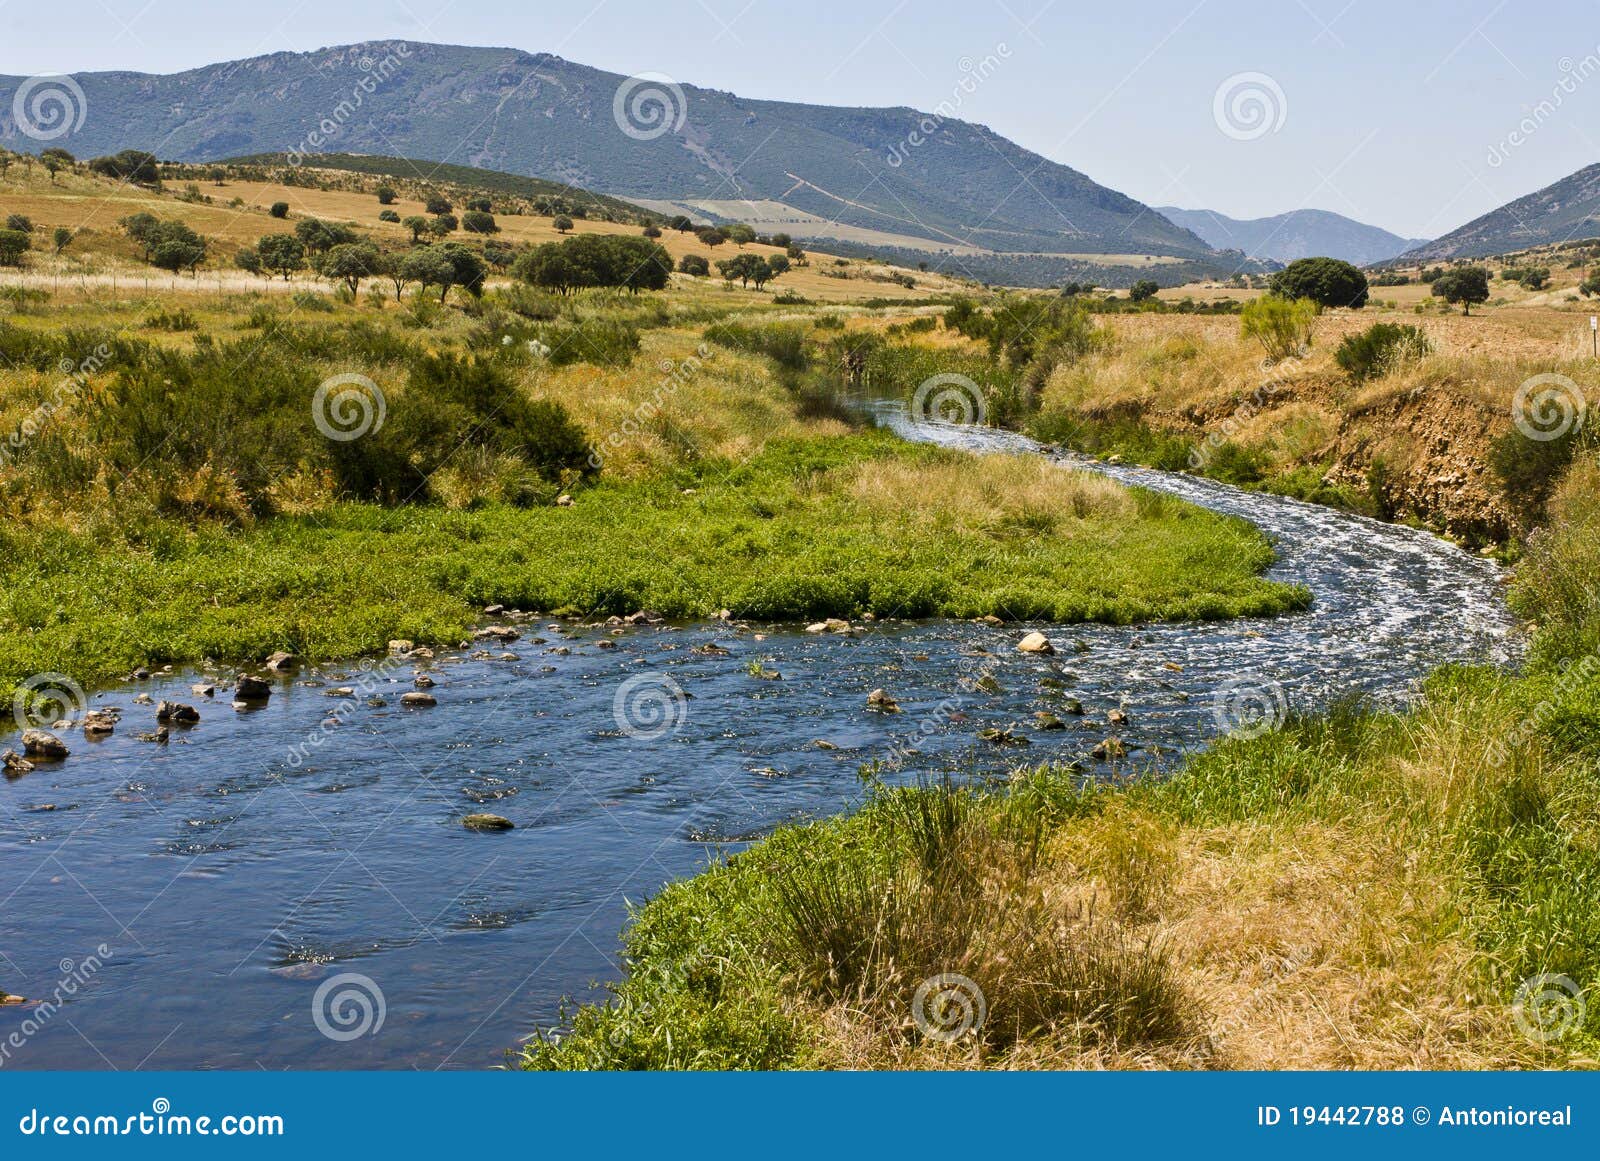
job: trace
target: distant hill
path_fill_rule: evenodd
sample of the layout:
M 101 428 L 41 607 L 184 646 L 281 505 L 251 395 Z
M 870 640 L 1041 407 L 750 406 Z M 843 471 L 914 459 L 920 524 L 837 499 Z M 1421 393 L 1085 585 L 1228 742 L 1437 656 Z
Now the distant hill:
M 1160 207 L 1159 212 L 1176 224 L 1193 232 L 1216 249 L 1237 249 L 1254 258 L 1284 263 L 1311 256 L 1330 256 L 1361 265 L 1380 262 L 1424 243 L 1419 239 L 1406 239 L 1385 230 L 1328 211 L 1303 209 L 1263 218 L 1239 220 L 1211 211 Z
M 89 113 L 75 131 L 53 142 L 35 141 L 13 124 L 13 95 L 24 79 L 0 77 L 0 145 L 35 152 L 52 143 L 85 157 L 132 147 L 175 161 L 206 161 L 270 152 L 397 155 L 521 174 L 647 203 L 704 204 L 708 216 L 726 216 L 741 204 L 758 203 L 776 218 L 799 218 L 793 235 L 920 251 L 932 265 L 982 278 L 1018 265 L 991 262 L 993 254 L 1037 256 L 1025 265 L 1040 282 L 1087 269 L 1104 285 L 1150 276 L 1172 280 L 1199 267 L 1231 273 L 1235 266 L 1195 234 L 1066 166 L 1047 160 L 979 125 L 907 108 L 851 108 L 757 100 L 671 81 L 641 82 L 537 52 L 384 41 L 295 53 L 280 53 L 163 76 L 114 71 L 76 75 Z M 1169 272 L 1146 259 L 1177 259 Z
M 1541 245 L 1600 236 L 1600 163 L 1587 167 L 1555 183 L 1483 215 L 1433 241 L 1408 251 L 1402 257 L 1407 261 L 1424 262 L 1505 254 Z

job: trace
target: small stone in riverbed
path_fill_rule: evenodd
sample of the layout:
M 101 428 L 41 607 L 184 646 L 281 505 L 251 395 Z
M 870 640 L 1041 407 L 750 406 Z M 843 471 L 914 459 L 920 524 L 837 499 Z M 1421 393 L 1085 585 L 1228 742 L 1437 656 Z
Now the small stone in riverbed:
M 418 673 L 414 679 L 414 685 L 420 689 L 425 689 L 434 687 L 436 683 L 435 679 L 426 673 Z
M 513 662 L 519 660 L 519 655 L 509 652 L 503 652 L 497 655 L 495 659 L 504 662 Z M 543 640 L 536 642 L 541 644 Z
M 603 649 L 612 649 L 616 648 L 616 642 L 608 639 L 604 639 L 596 642 L 596 648 Z
M 161 701 L 158 706 L 156 716 L 159 723 L 195 724 L 199 722 L 200 716 L 197 710 L 190 705 L 166 701 Z
M 494 616 L 504 612 L 504 606 L 499 604 L 492 604 L 485 607 L 483 611 L 485 616 Z
M 155 731 L 137 734 L 137 740 L 150 743 L 165 744 L 169 741 L 170 733 L 168 726 L 158 726 Z
M 0 769 L 9 778 L 16 778 L 28 773 L 35 769 L 33 763 L 20 756 L 13 750 L 7 749 L 0 757 Z
M 900 708 L 896 700 L 883 689 L 879 688 L 870 692 L 867 699 L 868 707 L 887 713 L 900 713 Z
M 1081 701 L 1075 698 L 1068 699 L 1063 706 L 1063 712 L 1072 715 L 1082 715 L 1086 712 Z
M 831 742 L 819 738 L 812 743 L 817 749 L 830 751 L 837 750 L 838 746 Z
M 210 698 L 215 696 L 216 690 L 215 683 L 205 682 L 196 683 L 191 686 L 191 692 L 196 695 Z
M 387 700 L 381 697 L 374 696 L 367 699 L 366 703 L 369 708 L 385 708 L 388 704 Z
M 477 638 L 491 638 L 505 642 L 513 641 L 519 639 L 521 635 L 520 630 L 504 625 L 492 625 L 477 630 L 473 635 Z
M 400 701 L 403 706 L 418 707 L 431 707 L 437 705 L 437 699 L 434 695 L 423 692 L 409 692 L 402 695 Z
M 1120 709 L 1116 709 L 1110 711 L 1107 715 L 1107 719 L 1110 724 L 1115 725 L 1125 724 L 1129 719 L 1129 715 Z
M 356 691 L 353 687 L 345 686 L 333 688 L 325 691 L 325 696 L 333 698 L 347 699 L 355 696 Z
M 1185 672 L 1182 665 L 1174 662 L 1169 661 L 1163 663 L 1163 668 L 1172 672 L 1179 673 Z
M 415 648 L 414 642 L 408 639 L 392 639 L 388 642 L 387 649 L 391 655 L 400 655 L 412 653 Z
M 82 726 L 85 736 L 104 736 L 113 733 L 118 720 L 114 714 L 101 710 L 90 710 L 85 714 Z
M 996 728 L 985 728 L 979 730 L 977 735 L 979 739 L 996 745 L 1009 746 L 1024 746 L 1030 744 L 1027 738 L 1017 734 L 1009 728 L 1004 729 Z
M 281 672 L 291 669 L 297 662 L 296 656 L 291 653 L 280 651 L 272 654 L 265 660 L 265 667 L 271 670 Z
M 1042 730 L 1064 730 L 1067 725 L 1056 715 L 1047 711 L 1039 711 L 1034 714 L 1035 720 L 1035 728 Z
M 974 688 L 982 692 L 996 695 L 1004 693 L 1004 689 L 992 673 L 984 673 L 974 684 Z
M 513 829 L 514 825 L 510 820 L 498 815 L 490 813 L 474 813 L 464 816 L 461 821 L 462 825 L 470 829 L 482 831 L 496 831 Z
M 48 731 L 37 729 L 25 729 L 21 735 L 24 756 L 31 759 L 58 760 L 65 759 L 69 754 L 68 747 L 57 737 Z
M 142 693 L 135 696 L 133 700 L 135 704 L 139 704 L 144 705 L 153 704 L 154 700 L 148 693 Z
M 139 667 L 132 671 L 128 676 L 128 680 L 144 680 L 149 678 L 150 674 L 149 670 L 143 667 Z
M 1102 759 L 1122 757 L 1126 755 L 1126 748 L 1121 741 L 1115 738 L 1108 738 L 1097 744 L 1092 751 L 1093 758 Z
M 271 684 L 266 680 L 254 675 L 241 673 L 236 678 L 234 690 L 234 701 L 259 702 L 269 700 L 272 690 Z
M 1026 635 L 1017 645 L 1018 651 L 1029 653 L 1044 654 L 1053 654 L 1055 651 L 1054 647 L 1045 635 L 1039 632 L 1033 632 Z

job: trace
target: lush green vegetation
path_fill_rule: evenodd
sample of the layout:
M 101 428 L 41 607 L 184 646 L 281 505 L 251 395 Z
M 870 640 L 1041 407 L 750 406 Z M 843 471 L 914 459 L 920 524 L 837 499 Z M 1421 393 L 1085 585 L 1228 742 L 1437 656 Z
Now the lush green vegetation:
M 1346 261 L 1325 257 L 1309 257 L 1296 260 L 1272 276 L 1269 285 L 1272 296 L 1289 300 L 1309 299 L 1323 309 L 1335 307 L 1359 309 L 1367 304 L 1369 290 L 1367 278 L 1357 267 Z
M 485 602 L 563 613 L 620 614 L 647 607 L 675 617 L 705 617 L 725 607 L 744 617 L 787 620 L 863 614 L 1127 621 L 1272 613 L 1305 604 L 1306 594 L 1259 578 L 1272 550 L 1254 529 L 1153 494 L 1133 494 L 1055 468 L 1023 472 L 1006 458 L 972 466 L 966 457 L 875 435 L 776 443 L 747 464 L 707 460 L 648 481 L 592 485 L 571 508 L 484 506 L 469 510 L 339 503 L 304 517 L 282 516 L 241 531 L 153 516 L 126 530 L 132 538 L 93 541 L 59 528 L 0 532 L 0 694 L 31 672 L 69 672 L 86 684 L 143 664 L 257 656 L 281 648 L 321 658 L 380 649 L 391 637 L 454 643 Z M 435 388 L 448 400 L 458 367 L 433 364 L 429 382 L 413 382 L 408 395 Z M 238 414 L 221 418 L 243 448 L 273 425 L 269 415 L 249 427 Z
M 1103 789 L 1059 767 L 1020 771 L 1001 787 L 876 788 L 866 808 L 851 817 L 786 829 L 694 879 L 670 885 L 639 911 L 627 935 L 627 974 L 609 1004 L 578 1009 L 567 1032 L 534 1043 L 522 1061 L 531 1068 L 717 1068 L 1101 1065 L 1380 1067 L 1546 1066 L 1591 1057 L 1600 1041 L 1600 1010 L 1557 1042 L 1518 1035 L 1510 1008 L 1520 983 L 1549 973 L 1588 982 L 1600 972 L 1600 848 L 1593 840 L 1600 802 L 1592 773 L 1600 756 L 1600 678 L 1592 651 L 1600 641 L 1600 466 L 1581 461 L 1553 506 L 1555 523 L 1519 574 L 1516 603 L 1541 624 L 1534 664 L 1526 675 L 1451 669 L 1433 679 L 1423 708 L 1403 716 L 1347 705 L 1252 739 L 1219 742 L 1170 780 Z M 954 971 L 982 988 L 988 1018 L 949 1043 L 912 1018 L 919 987 Z M 1293 972 L 1285 982 L 1217 988 L 1216 968 L 1254 982 Z

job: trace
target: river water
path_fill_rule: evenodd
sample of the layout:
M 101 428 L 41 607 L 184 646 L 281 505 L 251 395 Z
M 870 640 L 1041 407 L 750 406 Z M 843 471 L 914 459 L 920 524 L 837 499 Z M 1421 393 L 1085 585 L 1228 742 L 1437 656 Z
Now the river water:
M 614 976 L 627 905 L 784 822 L 844 811 L 861 798 L 860 766 L 877 761 L 888 778 L 996 774 L 1023 762 L 1080 761 L 1087 776 L 1159 768 L 1225 730 L 1250 730 L 1354 692 L 1398 703 L 1439 663 L 1513 661 L 1518 647 L 1499 568 L 1427 534 L 1204 480 L 1063 457 L 1093 470 L 1252 520 L 1278 542 L 1272 578 L 1309 586 L 1316 604 L 1303 615 L 1221 624 L 1115 627 L 876 622 L 848 635 L 725 623 L 584 626 L 527 620 L 517 641 L 485 642 L 423 662 L 385 660 L 283 674 L 265 707 L 242 711 L 190 692 L 200 673 L 162 674 L 90 697 L 92 706 L 120 705 L 124 722 L 103 742 L 65 731 L 73 756 L 0 786 L 0 990 L 49 1004 L 0 1007 L 0 1066 L 30 1068 L 473 1068 L 500 1064 L 517 1041 Z M 907 437 L 978 450 L 1039 453 L 1015 433 L 911 422 L 899 407 L 879 405 L 879 420 Z M 198 704 L 202 720 L 160 744 L 137 739 L 155 723 L 140 694 Z M 418 669 L 434 677 L 435 708 L 401 706 Z M 1059 645 L 1054 657 L 1018 654 L 1016 640 L 1037 626 Z M 488 834 L 460 824 L 474 810 L 506 816 L 516 829 Z M 881 686 L 899 701 L 899 715 L 869 711 L 865 696 Z M 1096 759 L 1095 744 L 1115 734 L 1128 757 Z M 978 739 L 983 729 L 1007 731 L 1013 745 Z M 1038 712 L 1055 714 L 1063 729 L 1036 729 Z

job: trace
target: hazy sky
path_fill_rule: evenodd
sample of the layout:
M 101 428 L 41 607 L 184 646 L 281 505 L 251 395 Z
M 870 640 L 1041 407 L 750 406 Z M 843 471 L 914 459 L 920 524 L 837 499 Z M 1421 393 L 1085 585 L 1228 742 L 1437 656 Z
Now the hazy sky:
M 1149 204 L 1173 204 L 1251 218 L 1304 206 L 1331 209 L 1410 236 L 1433 236 L 1600 159 L 1600 3 L 1511 0 L 1095 0 L 1000 0 L 924 4 L 905 0 L 821 0 L 784 4 L 747 0 L 568 0 L 519 4 L 470 0 L 298 0 L 222 4 L 183 0 L 0 0 L 0 73 L 27 75 L 113 69 L 167 72 L 274 51 L 301 50 L 384 37 L 525 48 L 624 73 L 654 72 L 747 96 L 835 104 L 935 106 L 952 98 L 967 69 L 994 57 L 988 77 L 961 98 L 960 114 Z

